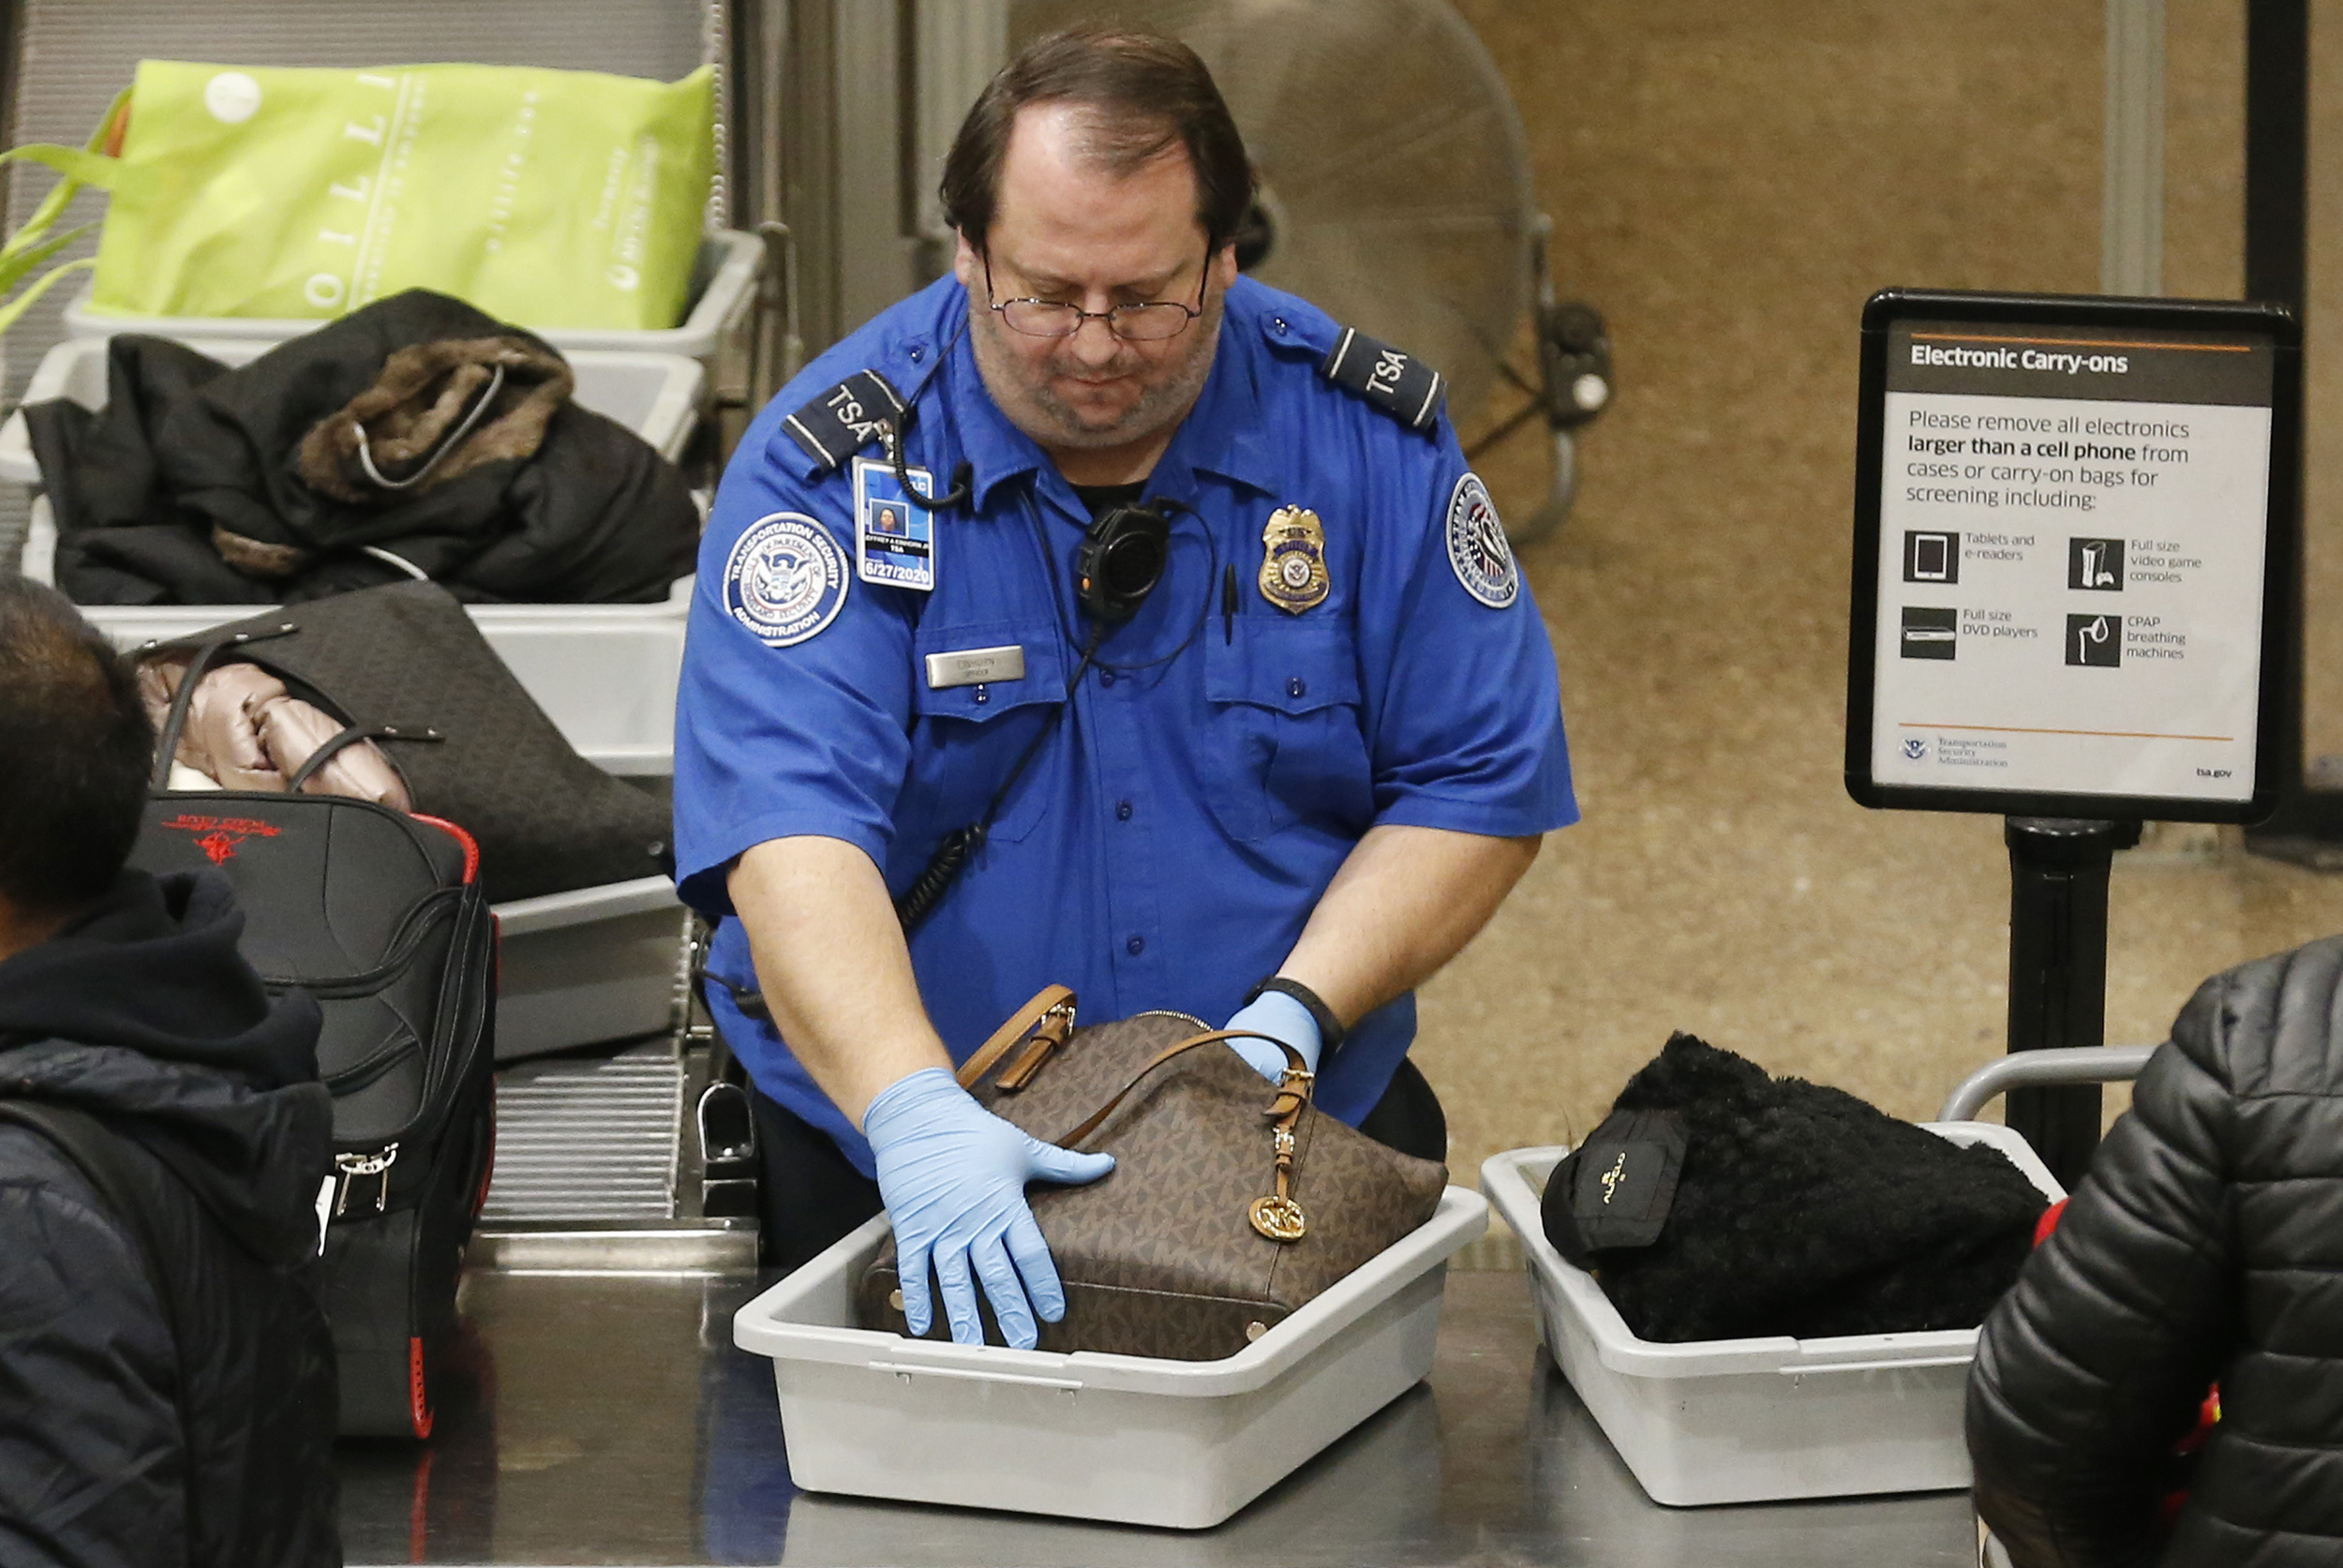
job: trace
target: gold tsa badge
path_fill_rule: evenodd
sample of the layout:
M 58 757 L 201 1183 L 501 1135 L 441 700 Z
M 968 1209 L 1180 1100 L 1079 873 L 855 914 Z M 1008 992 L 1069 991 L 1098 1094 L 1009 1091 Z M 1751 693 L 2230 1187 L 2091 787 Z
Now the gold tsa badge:
M 1324 560 L 1324 533 L 1320 518 L 1307 509 L 1287 505 L 1273 513 L 1263 530 L 1264 557 L 1258 579 L 1261 591 L 1270 603 L 1290 613 L 1297 615 L 1323 602 L 1331 587 Z

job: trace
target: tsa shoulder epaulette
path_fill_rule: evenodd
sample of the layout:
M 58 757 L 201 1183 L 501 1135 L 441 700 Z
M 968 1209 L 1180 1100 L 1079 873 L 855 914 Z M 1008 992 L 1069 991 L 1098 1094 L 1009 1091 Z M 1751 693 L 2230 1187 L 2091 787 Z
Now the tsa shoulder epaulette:
M 858 372 L 828 389 L 787 417 L 783 424 L 794 441 L 824 470 L 835 470 L 863 447 L 883 436 L 887 422 L 900 419 L 906 406 L 896 390 L 879 371 L 867 369 Z
M 1443 402 L 1445 383 L 1441 375 L 1417 359 L 1353 329 L 1344 328 L 1319 367 L 1322 377 L 1375 406 L 1413 431 L 1429 432 L 1435 426 Z

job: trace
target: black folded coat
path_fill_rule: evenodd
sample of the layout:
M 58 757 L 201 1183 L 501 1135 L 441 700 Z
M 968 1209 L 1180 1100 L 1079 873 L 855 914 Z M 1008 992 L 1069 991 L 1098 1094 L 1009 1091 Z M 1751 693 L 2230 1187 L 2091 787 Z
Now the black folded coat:
M 2047 1199 L 2000 1152 L 1985 1145 L 1960 1146 L 1833 1088 L 1791 1078 L 1774 1080 L 1754 1063 L 1680 1033 L 1621 1090 L 1611 1115 L 1554 1173 L 1544 1197 L 1544 1230 L 1569 1260 L 1592 1272 L 1632 1331 L 1644 1339 L 1669 1342 L 1774 1336 L 1810 1337 L 1975 1327 L 2017 1277 Z
M 568 399 L 569 367 L 545 342 L 446 296 L 412 290 L 352 313 L 232 369 L 176 342 L 128 335 L 108 344 L 109 403 L 96 413 L 62 399 L 23 411 L 59 531 L 57 583 L 80 604 L 290 604 L 424 575 L 468 602 L 656 602 L 693 566 L 699 517 L 680 473 L 631 430 Z M 363 417 L 385 484 L 365 482 L 350 430 Z

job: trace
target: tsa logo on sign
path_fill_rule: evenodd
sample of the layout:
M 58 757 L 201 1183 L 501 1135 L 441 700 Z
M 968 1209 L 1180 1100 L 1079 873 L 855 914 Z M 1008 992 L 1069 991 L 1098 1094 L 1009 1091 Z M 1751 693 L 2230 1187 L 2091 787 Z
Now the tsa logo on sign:
M 1903 755 L 1908 760 L 1916 762 L 1924 761 L 1928 754 L 1928 742 L 1922 738 L 1907 738 L 1902 743 Z
M 754 523 L 736 543 L 727 562 L 724 590 L 726 612 L 767 645 L 779 650 L 806 641 L 827 627 L 842 608 L 851 581 L 843 549 L 816 521 L 800 514 L 774 514 Z

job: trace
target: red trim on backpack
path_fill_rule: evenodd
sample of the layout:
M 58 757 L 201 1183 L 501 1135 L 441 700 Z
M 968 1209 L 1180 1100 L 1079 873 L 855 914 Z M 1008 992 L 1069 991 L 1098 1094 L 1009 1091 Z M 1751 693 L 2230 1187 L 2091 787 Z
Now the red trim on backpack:
M 477 844 L 469 832 L 453 823 L 441 818 L 419 813 L 410 814 L 411 819 L 440 828 L 456 838 L 463 847 L 465 854 L 465 871 L 463 880 L 468 886 L 476 879 L 480 857 Z
M 425 1353 L 423 1338 L 416 1337 L 410 1339 L 410 1420 L 415 1437 L 419 1440 L 429 1439 L 434 1426 L 434 1413 L 428 1404 L 425 1366 Z

